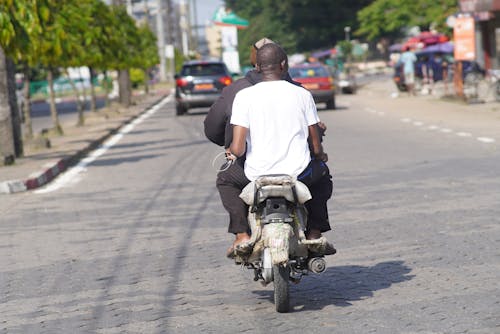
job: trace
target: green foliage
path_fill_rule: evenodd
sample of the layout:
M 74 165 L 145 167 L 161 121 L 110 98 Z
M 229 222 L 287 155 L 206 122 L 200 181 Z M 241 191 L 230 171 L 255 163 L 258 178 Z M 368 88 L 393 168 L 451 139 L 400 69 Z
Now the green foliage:
M 156 35 L 152 32 L 148 24 L 144 24 L 139 27 L 137 32 L 139 39 L 139 48 L 138 59 L 135 60 L 135 66 L 145 69 L 150 68 L 159 63 L 159 54 L 158 52 Z
M 145 74 L 144 70 L 135 68 L 131 68 L 133 69 L 130 69 L 130 78 L 132 85 L 132 87 L 136 88 L 141 84 L 143 83 L 146 77 Z
M 364 36 L 370 40 L 385 36 L 397 36 L 402 34 L 404 28 L 408 28 L 413 26 L 417 26 L 424 30 L 428 30 L 432 24 L 440 31 L 448 31 L 445 22 L 447 17 L 452 14 L 458 12 L 457 0 L 444 0 L 440 1 L 430 0 L 375 0 L 373 3 L 359 11 L 358 18 L 360 24 L 359 28 L 356 32 L 357 35 Z
M 183 63 L 187 60 L 183 55 L 182 51 L 176 48 L 174 49 L 175 63 L 175 73 L 179 73 L 181 71 Z
M 286 1 L 260 0 L 249 1 L 225 0 L 226 6 L 232 9 L 240 16 L 249 20 L 251 25 L 246 29 L 239 31 L 239 50 L 242 64 L 249 64 L 250 46 L 262 37 L 271 38 L 282 46 L 289 53 L 302 52 L 321 48 L 332 47 L 340 40 L 344 40 L 344 27 L 349 26 L 357 30 L 356 12 L 373 1 L 369 0 L 290 0 Z
M 124 6 L 109 6 L 100 0 L 0 0 L 0 45 L 6 52 L 10 56 L 21 62 L 25 62 L 33 66 L 41 64 L 47 67 L 89 66 L 98 69 L 124 69 L 132 67 L 147 68 L 159 63 L 155 36 L 147 26 L 137 27 L 134 20 L 127 14 Z

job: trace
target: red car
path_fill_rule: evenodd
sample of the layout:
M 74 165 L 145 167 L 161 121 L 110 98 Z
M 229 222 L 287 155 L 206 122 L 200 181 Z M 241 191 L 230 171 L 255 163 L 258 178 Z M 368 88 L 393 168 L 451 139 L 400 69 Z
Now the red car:
M 302 84 L 302 86 L 310 91 L 316 103 L 326 103 L 326 109 L 335 109 L 335 93 L 336 89 L 333 77 L 327 67 L 318 63 L 308 63 L 306 64 L 294 65 L 289 67 L 289 73 L 292 79 Z

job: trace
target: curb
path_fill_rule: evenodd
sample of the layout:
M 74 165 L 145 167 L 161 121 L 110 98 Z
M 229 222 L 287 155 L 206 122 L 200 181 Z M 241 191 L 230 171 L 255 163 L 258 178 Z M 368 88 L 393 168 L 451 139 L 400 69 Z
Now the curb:
M 45 185 L 52 181 L 60 174 L 77 163 L 90 152 L 97 148 L 110 137 L 118 132 L 123 127 L 130 123 L 135 119 L 139 117 L 157 104 L 166 97 L 169 95 L 168 94 L 162 95 L 143 110 L 136 115 L 123 122 L 118 126 L 99 138 L 94 140 L 86 147 L 76 152 L 72 155 L 63 158 L 59 160 L 50 167 L 47 168 L 36 176 L 32 176 L 25 180 L 11 180 L 0 182 L 0 194 L 10 194 L 22 192 L 35 189 Z

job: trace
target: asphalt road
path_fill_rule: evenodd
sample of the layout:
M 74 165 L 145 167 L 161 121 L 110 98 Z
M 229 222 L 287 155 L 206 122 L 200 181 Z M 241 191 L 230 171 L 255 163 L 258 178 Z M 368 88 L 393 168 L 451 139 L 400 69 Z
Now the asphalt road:
M 338 254 L 329 258 L 326 273 L 306 277 L 291 289 L 293 313 L 275 314 L 272 298 L 272 286 L 264 287 L 253 281 L 253 273 L 232 263 L 223 256 L 232 238 L 227 233 L 227 219 L 214 184 L 216 171 L 211 162 L 222 151 L 203 137 L 202 124 L 206 109 L 177 118 L 171 102 L 136 126 L 112 147 L 58 189 L 0 197 L 0 333 L 405 333 L 500 333 L 500 247 L 500 196 L 498 124 L 487 120 L 464 123 L 444 110 L 444 104 L 422 104 L 422 117 L 435 118 L 440 131 L 417 125 L 419 112 L 400 108 L 398 102 L 390 102 L 386 84 L 370 84 L 356 95 L 338 96 L 338 110 L 320 110 L 320 118 L 329 126 L 324 144 L 334 176 L 334 195 L 329 204 L 333 231 L 326 234 L 338 249 Z M 465 133 L 469 125 L 475 137 L 457 135 L 458 131 Z M 448 122 L 458 129 L 452 132 L 444 131 Z M 493 142 L 477 140 L 484 137 L 497 139 Z
M 45 101 L 38 101 L 31 104 L 31 112 L 33 132 L 38 133 L 44 129 L 49 129 L 53 127 L 50 111 L 50 105 Z M 72 122 L 76 123 L 78 119 L 77 112 L 77 104 L 75 100 L 65 100 L 56 104 L 59 120 L 61 123 Z M 96 108 L 99 109 L 105 107 L 105 102 L 104 98 L 96 98 Z M 84 106 L 84 112 L 86 113 L 90 112 L 90 100 L 86 99 Z

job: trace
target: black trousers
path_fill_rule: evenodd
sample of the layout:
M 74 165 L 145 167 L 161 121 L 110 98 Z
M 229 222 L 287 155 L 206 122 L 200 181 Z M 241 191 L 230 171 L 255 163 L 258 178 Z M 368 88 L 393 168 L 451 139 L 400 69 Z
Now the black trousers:
M 317 160 L 312 160 L 304 171 L 298 176 L 298 180 L 304 183 L 309 189 L 313 198 L 305 203 L 308 213 L 308 225 L 307 230 L 316 229 L 325 232 L 331 230 L 328 217 L 327 201 L 331 197 L 333 189 L 332 178 L 326 164 Z M 246 177 L 244 173 L 244 159 L 239 159 L 227 169 L 218 173 L 216 183 L 224 208 L 228 211 L 230 218 L 228 232 L 233 234 L 240 233 L 250 233 L 250 229 L 247 218 L 248 212 L 248 207 L 239 196 L 243 188 L 250 182 Z

